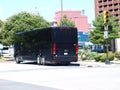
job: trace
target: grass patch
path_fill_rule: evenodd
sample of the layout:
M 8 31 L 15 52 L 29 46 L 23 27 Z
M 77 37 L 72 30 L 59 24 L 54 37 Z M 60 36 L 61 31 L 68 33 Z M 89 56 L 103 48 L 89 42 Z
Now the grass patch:
M 2 56 L 0 56 L 0 61 L 5 61 L 6 59 Z

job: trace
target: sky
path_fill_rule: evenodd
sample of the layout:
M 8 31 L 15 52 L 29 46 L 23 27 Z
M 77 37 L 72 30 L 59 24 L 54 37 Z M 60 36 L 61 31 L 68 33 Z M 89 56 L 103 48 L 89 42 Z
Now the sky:
M 0 0 L 0 13 L 1 13 L 0 17 L 3 21 L 10 17 L 23 11 L 29 12 L 32 13 L 35 9 L 35 7 L 37 7 L 37 11 L 38 10 L 40 15 L 46 20 L 48 21 L 52 21 L 53 20 L 55 16 L 55 12 L 62 10 L 61 9 L 61 0 Z M 88 18 L 88 22 L 91 23 L 93 22 L 91 21 L 93 21 L 95 17 L 94 8 L 94 0 L 63 0 L 63 10 L 78 10 L 80 11 L 85 10 L 85 16 L 89 17 Z

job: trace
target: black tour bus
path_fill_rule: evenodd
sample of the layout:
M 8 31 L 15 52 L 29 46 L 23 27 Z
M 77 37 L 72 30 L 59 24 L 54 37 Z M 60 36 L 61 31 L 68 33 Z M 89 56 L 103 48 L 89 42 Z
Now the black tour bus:
M 50 27 L 48 28 L 38 29 L 29 31 L 21 32 L 16 33 L 15 36 L 14 50 L 15 50 L 14 56 L 16 61 L 16 63 L 18 63 L 22 62 L 26 60 L 31 60 L 35 62 L 37 62 L 37 64 L 47 64 L 51 63 L 56 64 L 69 64 L 71 62 L 76 62 L 78 59 L 78 45 L 77 32 L 77 28 L 73 27 Z

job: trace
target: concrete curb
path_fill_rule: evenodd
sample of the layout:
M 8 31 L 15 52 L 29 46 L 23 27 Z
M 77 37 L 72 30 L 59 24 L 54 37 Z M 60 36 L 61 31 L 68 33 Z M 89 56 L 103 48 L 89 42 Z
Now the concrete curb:
M 120 62 L 115 61 L 111 61 L 110 64 L 106 64 L 103 62 L 97 62 L 89 60 L 85 60 L 87 61 L 78 61 L 79 64 L 80 62 L 80 66 L 91 67 L 110 67 L 116 64 L 120 64 Z

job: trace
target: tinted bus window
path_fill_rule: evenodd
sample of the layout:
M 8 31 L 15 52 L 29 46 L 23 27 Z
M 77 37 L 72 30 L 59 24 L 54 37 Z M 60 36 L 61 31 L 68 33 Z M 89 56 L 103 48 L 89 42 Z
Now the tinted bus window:
M 63 29 L 57 29 L 54 33 L 55 41 L 57 42 L 70 43 L 76 43 L 77 41 L 76 42 L 77 38 L 77 34 L 76 36 L 77 30 L 75 29 L 67 29 L 61 30 Z

